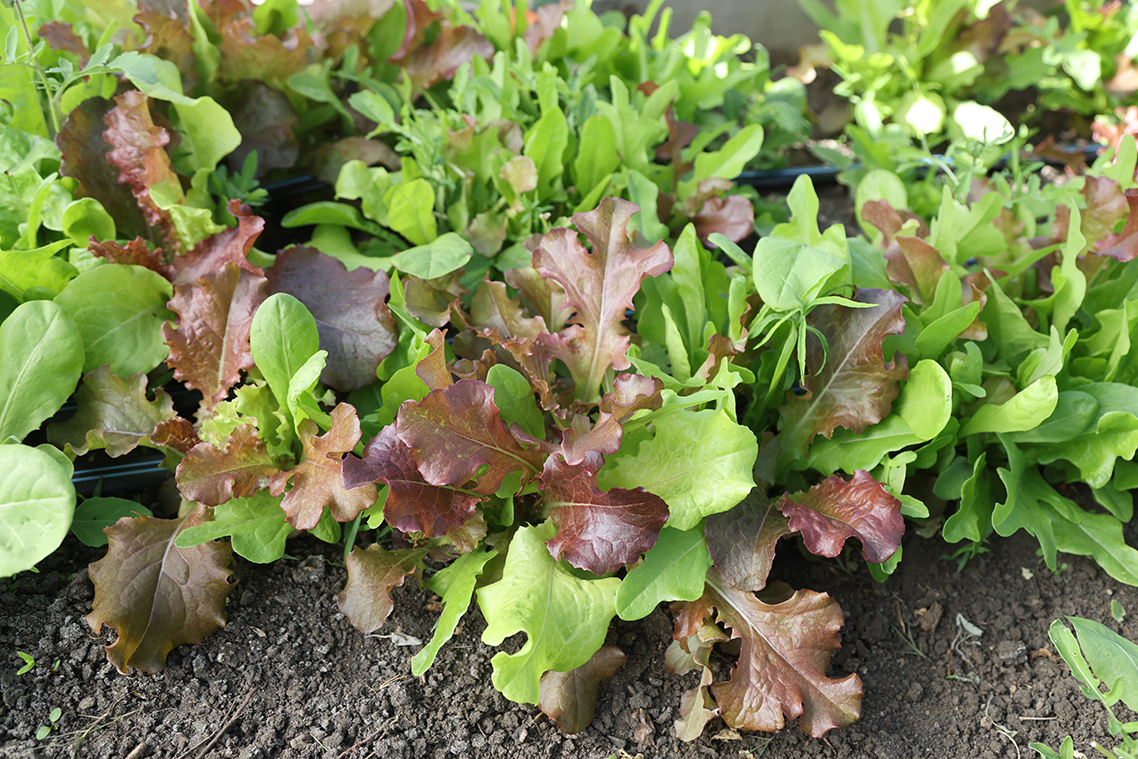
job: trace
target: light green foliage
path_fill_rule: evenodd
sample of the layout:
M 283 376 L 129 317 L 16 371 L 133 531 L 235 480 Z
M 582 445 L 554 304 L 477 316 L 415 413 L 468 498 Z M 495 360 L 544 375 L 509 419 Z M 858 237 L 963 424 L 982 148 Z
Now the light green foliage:
M 498 653 L 492 658 L 494 686 L 512 701 L 537 704 L 540 678 L 547 670 L 568 671 L 584 664 L 603 643 L 609 623 L 615 613 L 615 597 L 621 581 L 617 578 L 583 579 L 572 572 L 566 563 L 554 561 L 544 543 L 556 534 L 554 523 L 547 521 L 537 526 L 520 528 L 512 538 L 501 580 L 478 590 L 478 603 L 488 624 L 481 638 L 487 645 L 497 645 L 511 635 L 522 631 L 528 636 L 525 645 L 515 654 Z
M 439 650 L 453 635 L 459 621 L 469 607 L 477 580 L 488 562 L 497 556 L 497 551 L 473 551 L 465 554 L 437 573 L 427 582 L 428 588 L 442 598 L 443 609 L 431 640 L 411 661 L 413 675 L 420 676 L 430 668 Z
M 315 320 L 302 303 L 287 293 L 277 293 L 265 300 L 254 315 L 250 335 L 250 346 L 254 360 L 282 409 L 289 409 L 289 419 L 296 421 L 294 411 L 298 396 L 292 396 L 292 379 L 300 372 L 319 350 L 319 337 Z
M 104 528 L 115 524 L 121 517 L 152 516 L 152 511 L 136 502 L 121 498 L 107 497 L 92 497 L 85 499 L 77 505 L 70 529 L 75 536 L 88 546 L 99 547 L 107 545 L 108 541 Z
M 85 271 L 73 280 L 55 299 L 75 322 L 83 339 L 85 355 L 83 371 L 88 372 L 104 364 L 109 365 L 111 373 L 125 377 L 152 370 L 167 357 L 168 351 L 161 333 L 161 324 L 172 316 L 166 305 L 174 293 L 170 282 L 154 271 L 138 266 L 108 264 Z
M 700 411 L 677 410 L 654 418 L 655 435 L 652 439 L 641 441 L 635 454 L 620 453 L 610 458 L 597 477 L 602 489 L 643 487 L 663 499 L 671 509 L 667 525 L 681 531 L 690 530 L 706 516 L 728 510 L 740 502 L 754 486 L 751 470 L 758 455 L 758 441 L 750 430 L 734 422 L 725 410 L 707 409 Z
M 712 563 L 703 534 L 703 521 L 687 531 L 664 527 L 655 546 L 645 553 L 644 561 L 624 578 L 616 595 L 616 612 L 623 620 L 634 620 L 644 618 L 661 603 L 674 600 L 695 601 L 703 594 L 706 575 Z
M 233 499 L 215 508 L 213 520 L 186 529 L 179 533 L 174 544 L 179 547 L 188 547 L 226 536 L 231 536 L 234 551 L 250 561 L 257 563 L 268 563 L 283 557 L 287 537 L 294 529 L 286 521 L 284 512 L 280 506 L 281 498 L 272 496 L 264 490 L 249 497 Z
M 486 382 L 495 388 L 494 401 L 506 425 L 517 424 L 527 434 L 538 440 L 545 438 L 545 425 L 530 384 L 520 373 L 503 364 L 499 364 L 492 367 L 487 375 Z
M 34 448 L 18 444 L 0 445 L 0 577 L 7 577 L 30 568 L 58 548 L 70 527 L 75 509 L 76 495 L 71 483 L 72 469 L 70 463 L 55 449 L 45 446 Z
M 78 327 L 62 307 L 50 301 L 32 301 L 19 306 L 0 326 L 0 444 L 9 437 L 21 440 L 59 410 L 74 391 L 79 379 L 84 362 L 83 340 Z
M 399 253 L 392 258 L 392 263 L 397 269 L 405 274 L 426 279 L 431 279 L 449 274 L 466 265 L 473 253 L 473 248 L 464 238 L 454 233 L 447 233 L 426 243 Z

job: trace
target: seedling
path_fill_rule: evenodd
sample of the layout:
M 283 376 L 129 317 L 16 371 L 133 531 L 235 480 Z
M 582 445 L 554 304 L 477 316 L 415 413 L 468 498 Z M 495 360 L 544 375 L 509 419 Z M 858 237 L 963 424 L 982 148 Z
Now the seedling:
M 49 714 L 49 724 L 40 726 L 37 730 L 35 739 L 43 741 L 51 732 L 58 730 L 58 723 L 62 715 L 62 710 L 58 707 L 54 707 Z
M 1111 600 L 1110 611 L 1112 617 L 1117 623 L 1121 624 L 1125 618 L 1126 612 L 1121 603 L 1116 600 Z
M 34 657 L 23 652 L 17 651 L 16 654 L 26 663 L 17 670 L 17 675 L 22 675 L 32 670 L 36 664 Z

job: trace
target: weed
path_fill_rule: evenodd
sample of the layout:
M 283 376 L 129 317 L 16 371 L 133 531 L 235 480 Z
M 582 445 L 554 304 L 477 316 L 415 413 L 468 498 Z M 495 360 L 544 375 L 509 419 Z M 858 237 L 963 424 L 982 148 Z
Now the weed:
M 43 741 L 51 732 L 58 730 L 58 723 L 62 715 L 62 710 L 58 707 L 54 707 L 49 714 L 49 724 L 40 726 L 37 730 L 35 739 Z

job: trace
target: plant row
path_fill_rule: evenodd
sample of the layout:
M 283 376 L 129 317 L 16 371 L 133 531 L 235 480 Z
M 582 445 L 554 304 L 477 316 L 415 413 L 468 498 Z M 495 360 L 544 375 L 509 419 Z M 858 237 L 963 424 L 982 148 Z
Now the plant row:
M 1138 553 L 1121 539 L 1138 473 L 1138 365 L 1130 350 L 1138 323 L 1138 220 L 1130 217 L 1138 155 L 1132 139 L 1064 186 L 1045 186 L 1024 166 L 983 180 L 990 141 L 960 143 L 976 162 L 916 181 L 883 167 L 863 175 L 856 197 L 865 237 L 818 226 L 818 196 L 805 178 L 789 193 L 787 214 L 762 216 L 731 180 L 801 125 L 801 89 L 776 82 L 745 39 L 712 36 L 707 18 L 678 39 L 648 34 L 654 12 L 624 22 L 565 4 L 516 9 L 488 0 L 472 15 L 456 5 L 405 0 L 380 18 L 311 19 L 286 0 L 251 7 L 229 0 L 188 6 L 184 18 L 131 9 L 111 18 L 73 0 L 51 14 L 28 2 L 0 12 L 8 33 L 0 95 L 13 106 L 0 138 L 7 216 L 0 231 L 0 575 L 27 570 L 58 547 L 68 532 L 108 552 L 88 570 L 97 590 L 89 625 L 118 632 L 106 655 L 121 670 L 159 671 L 175 645 L 198 641 L 224 623 L 233 552 L 253 563 L 278 560 L 299 531 L 343 546 L 348 577 L 338 607 L 360 631 L 376 631 L 392 611 L 391 589 L 416 576 L 443 599 L 435 636 L 411 662 L 423 674 L 476 598 L 492 646 L 521 631 L 526 644 L 493 657 L 493 684 L 511 700 L 537 704 L 567 732 L 589 724 L 598 686 L 625 658 L 603 642 L 613 616 L 635 621 L 668 601 L 677 615 L 668 666 L 702 678 L 682 699 L 677 734 L 691 741 L 716 714 L 734 728 L 776 730 L 789 718 L 816 737 L 858 718 L 861 680 L 825 677 L 843 618 L 830 596 L 767 580 L 783 538 L 824 557 L 859 551 L 881 581 L 898 567 L 906 518 L 921 535 L 940 533 L 967 559 L 992 536 L 1029 530 L 1052 569 L 1059 551 L 1091 556 L 1116 579 L 1138 585 Z M 76 498 L 72 462 L 96 449 L 118 457 L 141 446 L 163 451 L 180 496 L 159 518 L 126 498 Z M 335 198 L 299 207 L 280 220 L 299 244 L 262 252 L 259 179 L 301 170 L 333 180 Z M 172 377 L 201 395 L 195 414 L 179 415 L 163 386 Z M 716 643 L 739 645 L 730 679 L 717 683 L 709 658 Z M 1103 510 L 1090 512 L 1064 494 L 1084 482 Z M 73 394 L 74 416 L 56 415 Z

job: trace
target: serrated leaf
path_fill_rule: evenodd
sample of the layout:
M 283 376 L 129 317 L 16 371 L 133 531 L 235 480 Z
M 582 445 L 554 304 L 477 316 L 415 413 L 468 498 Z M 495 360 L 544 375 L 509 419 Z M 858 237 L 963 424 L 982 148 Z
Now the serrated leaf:
M 446 487 L 431 485 L 424 480 L 411 456 L 411 448 L 398 438 L 395 425 L 388 425 L 366 446 L 362 460 L 352 456 L 346 457 L 343 464 L 343 487 L 353 489 L 377 482 L 387 483 L 390 489 L 384 509 L 384 521 L 403 532 L 420 532 L 427 538 L 440 537 L 460 527 L 473 516 L 481 498 Z
M 237 220 L 237 226 L 224 228 L 200 241 L 189 251 L 175 258 L 172 266 L 174 273 L 172 280 L 175 284 L 194 283 L 211 272 L 222 268 L 228 263 L 232 263 L 260 277 L 264 272 L 248 260 L 248 256 L 265 225 L 264 219 L 244 211 L 239 201 L 229 201 L 228 210 Z
M 293 486 L 284 496 L 281 505 L 289 521 L 296 529 L 309 530 L 315 528 L 327 506 L 336 522 L 348 522 L 375 503 L 377 491 L 373 484 L 350 490 L 344 487 L 341 471 L 343 454 L 352 451 L 361 436 L 359 421 L 354 408 L 346 403 L 339 403 L 331 413 L 332 428 L 323 435 L 317 435 L 318 428 L 314 422 L 306 419 L 300 424 L 298 436 L 303 446 L 303 455 L 296 467 L 286 472 L 281 472 L 271 477 L 271 491 L 275 496 L 283 493 L 287 482 L 291 480 Z
M 555 527 L 548 521 L 540 525 L 519 528 L 511 542 L 501 580 L 477 591 L 479 605 L 488 623 L 481 640 L 488 645 L 499 645 L 505 638 L 520 632 L 527 633 L 526 643 L 515 654 L 499 653 L 493 657 L 493 685 L 511 701 L 537 704 L 540 697 L 540 678 L 547 671 L 569 671 L 586 663 L 603 643 L 609 623 L 615 613 L 614 598 L 621 581 L 613 578 L 591 580 L 579 578 L 562 562 L 554 561 L 544 543 L 554 537 Z
M 95 601 L 86 621 L 97 635 L 108 624 L 119 633 L 116 642 L 106 648 L 108 660 L 124 675 L 130 666 L 152 673 L 163 670 L 168 652 L 182 643 L 200 643 L 206 635 L 225 624 L 225 600 L 234 586 L 229 583 L 231 550 L 229 544 L 213 542 L 187 548 L 176 547 L 173 542 L 180 530 L 205 521 L 204 509 L 200 509 L 185 519 L 124 518 L 108 529 L 109 547 L 105 558 L 90 565 L 88 571 L 95 588 Z
M 814 334 L 808 335 L 806 364 L 813 373 L 804 381 L 808 391 L 805 396 L 789 398 L 780 410 L 781 424 L 779 436 L 784 464 L 804 457 L 810 443 L 818 433 L 830 437 L 838 426 L 860 432 L 885 418 L 900 390 L 899 382 L 908 376 L 907 359 L 898 352 L 891 363 L 885 363 L 881 344 L 887 335 L 903 333 L 905 325 L 901 310 L 904 297 L 893 291 L 860 290 L 857 302 L 877 304 L 875 308 L 854 308 L 832 305 L 819 306 L 811 312 L 807 322 L 824 335 L 828 345 L 828 352 Z
M 694 616 L 710 617 L 717 610 L 716 620 L 730 629 L 732 639 L 740 639 L 740 654 L 729 681 L 710 686 L 721 716 L 729 726 L 740 729 L 773 731 L 784 727 L 784 718 L 799 719 L 799 726 L 814 737 L 821 737 L 830 729 L 847 726 L 859 717 L 862 692 L 860 678 L 852 674 L 838 681 L 824 676 L 834 649 L 838 649 L 842 614 L 836 602 L 824 594 L 801 590 L 782 603 L 767 604 L 750 593 L 733 588 L 713 569 L 708 572 L 707 590 L 701 599 L 691 604 Z
M 66 447 L 80 455 L 92 449 L 105 449 L 110 457 L 122 456 L 140 445 L 150 444 L 149 437 L 160 424 L 173 420 L 176 416 L 170 396 L 161 389 L 155 391 L 153 401 L 147 397 L 147 376 L 141 373 L 126 379 L 114 376 L 105 365 L 85 375 L 76 397 L 78 411 L 67 421 L 50 425 L 48 432 L 49 440 L 54 444 Z
M 641 488 L 633 489 L 613 488 L 603 493 L 596 485 L 596 473 L 602 463 L 597 456 L 575 466 L 567 464 L 556 454 L 548 457 L 541 477 L 542 501 L 546 514 L 557 527 L 557 534 L 548 544 L 551 555 L 558 560 L 564 559 L 574 566 L 601 575 L 615 571 L 623 565 L 637 560 L 641 554 L 655 544 L 660 530 L 668 516 L 668 508 L 663 500 Z
M 189 387 L 203 392 L 203 405 L 208 409 L 225 399 L 231 387 L 240 380 L 240 373 L 253 367 L 253 357 L 249 345 L 249 336 L 254 314 L 268 294 L 268 285 L 265 277 L 250 273 L 231 262 L 201 277 L 196 284 L 178 284 L 169 306 L 177 315 L 177 327 L 170 323 L 164 324 L 162 332 L 169 349 L 168 364 L 173 367 L 175 376 Z
M 350 271 L 339 261 L 312 248 L 293 247 L 280 252 L 273 266 L 265 272 L 274 293 L 286 292 L 302 302 L 315 319 L 321 348 L 328 351 L 328 362 L 321 376 L 323 383 L 343 392 L 354 390 L 375 382 L 378 365 L 395 349 L 397 338 L 394 318 L 386 304 L 389 288 L 389 278 L 385 272 L 360 268 Z
M 171 284 L 157 273 L 139 266 L 108 264 L 85 271 L 69 283 L 66 289 L 56 297 L 55 302 L 63 307 L 78 327 L 83 339 L 85 355 L 83 370 L 88 372 L 108 363 L 111 372 L 119 376 L 129 376 L 152 370 L 167 357 L 167 349 L 162 336 L 161 326 L 171 315 L 166 306 L 173 294 Z
M 611 455 L 598 477 L 601 488 L 625 487 L 642 487 L 662 498 L 671 510 L 667 525 L 679 530 L 691 530 L 703 517 L 731 509 L 755 487 L 751 472 L 758 455 L 758 441 L 750 430 L 734 422 L 724 410 L 707 409 L 695 412 L 683 411 L 660 416 L 654 421 L 655 437 L 641 443 L 635 455 Z
M 904 521 L 901 515 L 901 502 L 891 495 L 866 471 L 858 470 L 849 482 L 835 474 L 804 493 L 786 494 L 778 501 L 778 507 L 788 518 L 789 530 L 801 532 L 807 549 L 816 554 L 833 558 L 839 554 L 847 538 L 856 536 L 862 544 L 862 554 L 866 560 L 875 564 L 885 562 L 897 549 L 904 531 Z
M 226 447 L 222 452 L 206 441 L 195 445 L 177 467 L 176 480 L 180 491 L 187 499 L 214 506 L 220 505 L 236 497 L 246 497 L 268 486 L 270 478 L 279 472 L 266 450 L 263 442 L 258 438 L 256 428 L 245 423 L 234 429 L 228 439 Z
M 617 646 L 603 646 L 584 664 L 568 672 L 548 671 L 541 678 L 538 706 L 545 715 L 555 721 L 561 732 L 572 735 L 584 730 L 592 721 L 595 714 L 600 681 L 612 677 L 627 661 L 627 656 Z
M 475 476 L 483 466 L 489 467 L 472 489 L 477 493 L 488 495 L 496 492 L 507 473 L 521 470 L 523 483 L 537 476 L 542 469 L 544 454 L 537 450 L 524 448 L 506 427 L 493 401 L 494 388 L 480 381 L 466 379 L 427 395 L 422 401 L 405 403 L 400 409 L 396 423 L 399 437 L 412 449 L 411 454 L 425 480 L 432 485 L 462 485 Z
M 175 540 L 176 547 L 189 547 L 227 536 L 231 537 L 233 551 L 248 560 L 257 563 L 269 563 L 283 557 L 287 538 L 294 528 L 287 522 L 280 505 L 280 497 L 275 497 L 265 492 L 258 492 L 249 497 L 235 498 L 214 508 L 214 520 L 184 529 Z
M 414 572 L 417 564 L 425 554 L 426 550 L 409 550 L 387 551 L 375 543 L 365 549 L 354 547 L 347 560 L 348 579 L 344 589 L 337 597 L 337 606 L 352 625 L 365 634 L 369 634 L 382 627 L 393 608 L 389 592 L 394 588 L 402 585 L 406 576 Z
M 566 462 L 573 465 L 579 464 L 591 455 L 616 453 L 619 449 L 623 434 L 623 422 L 637 412 L 643 410 L 654 410 L 660 408 L 663 402 L 662 398 L 663 382 L 658 378 L 650 378 L 639 374 L 621 373 L 613 380 L 613 390 L 601 399 L 599 416 L 592 429 L 584 433 L 571 428 L 563 432 L 561 449 Z
M 30 568 L 58 548 L 66 535 L 74 514 L 76 499 L 75 489 L 71 482 L 72 470 L 65 458 L 63 463 L 47 451 L 18 444 L 0 445 L 0 577 L 7 577 Z
M 626 575 L 616 595 L 616 612 L 624 620 L 636 620 L 647 616 L 662 602 L 696 600 L 702 595 L 707 571 L 712 564 L 702 526 L 698 525 L 690 530 L 681 531 L 668 527 L 663 528 L 655 545 L 645 553 L 644 561 Z
M 727 582 L 742 590 L 759 591 L 766 586 L 778 541 L 791 533 L 787 518 L 767 496 L 762 487 L 757 487 L 734 509 L 707 517 L 704 533 L 710 556 L 717 570 Z
M 568 298 L 560 310 L 574 312 L 573 324 L 556 335 L 539 335 L 538 339 L 566 364 L 574 380 L 576 398 L 598 401 L 601 378 L 610 367 L 621 371 L 631 365 L 626 355 L 630 339 L 622 323 L 643 278 L 661 274 L 671 269 L 673 258 L 665 243 L 659 242 L 647 249 L 635 248 L 625 230 L 638 207 L 618 198 L 606 198 L 596 210 L 574 215 L 573 222 L 593 245 L 591 254 L 578 240 L 576 232 L 566 229 L 556 229 L 546 234 L 534 255 L 534 268 L 544 277 L 552 279 L 564 288 Z
M 111 497 L 92 497 L 84 500 L 76 506 L 70 530 L 81 542 L 92 547 L 101 547 L 109 544 L 105 528 L 113 526 L 123 517 L 142 516 L 154 516 L 149 509 L 134 501 Z
M 468 552 L 438 572 L 427 583 L 428 588 L 441 597 L 443 609 L 437 621 L 433 637 L 423 649 L 411 659 L 411 673 L 418 677 L 430 668 L 439 650 L 453 635 L 461 618 L 469 608 L 477 580 L 487 563 L 498 555 L 496 550 Z
M 74 391 L 80 375 L 84 359 L 82 336 L 78 328 L 62 307 L 49 301 L 32 301 L 18 306 L 0 325 L 0 441 L 12 437 L 21 440 L 59 410 Z
M 108 240 L 104 242 L 90 241 L 87 244 L 89 251 L 96 256 L 117 264 L 134 265 L 142 266 L 158 273 L 167 279 L 173 280 L 175 273 L 174 267 L 165 264 L 161 248 L 152 249 L 142 237 L 138 237 L 122 246 L 113 240 Z

